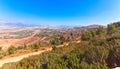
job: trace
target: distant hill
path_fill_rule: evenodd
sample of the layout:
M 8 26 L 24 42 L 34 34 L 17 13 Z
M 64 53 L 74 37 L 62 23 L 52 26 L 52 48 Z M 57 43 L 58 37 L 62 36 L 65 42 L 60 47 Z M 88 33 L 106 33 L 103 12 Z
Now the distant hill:
M 102 25 L 98 25 L 92 24 L 94 25 L 82 26 L 78 27 L 74 27 L 74 29 L 85 30 L 93 30 L 99 28 L 99 26 L 101 26 L 105 28 L 106 28 L 106 27 Z
M 116 27 L 119 28 L 120 28 L 120 21 L 112 23 L 115 24 Z
M 65 29 L 77 27 L 81 27 L 82 26 L 70 25 L 43 25 L 43 26 L 49 29 Z M 42 25 L 41 25 L 41 26 L 42 26 Z
M 27 24 L 19 23 L 4 23 L 4 25 L 6 25 L 16 27 L 26 27 L 35 26 L 33 25 Z
M 21 23 L 0 23 L 0 30 L 3 29 L 10 29 L 17 28 L 21 28 L 28 27 L 35 26 L 37 25 L 33 25 Z
M 92 24 L 94 25 L 83 26 L 82 28 L 91 29 L 95 29 L 99 27 L 99 26 L 106 27 L 101 25 L 96 25 Z

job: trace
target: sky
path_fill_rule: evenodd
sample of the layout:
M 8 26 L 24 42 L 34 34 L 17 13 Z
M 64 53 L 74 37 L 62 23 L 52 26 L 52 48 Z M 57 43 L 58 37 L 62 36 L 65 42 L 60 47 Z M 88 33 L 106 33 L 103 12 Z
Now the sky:
M 15 23 L 15 22 L 28 24 L 43 25 L 84 25 L 96 24 L 107 25 L 109 23 L 113 22 L 120 21 L 120 0 L 0 0 L 0 23 L 5 22 L 11 22 Z

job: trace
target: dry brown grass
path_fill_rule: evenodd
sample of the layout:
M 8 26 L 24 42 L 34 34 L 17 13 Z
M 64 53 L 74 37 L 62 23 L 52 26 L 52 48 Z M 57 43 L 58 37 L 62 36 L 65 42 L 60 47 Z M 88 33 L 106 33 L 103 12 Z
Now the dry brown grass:
M 7 50 L 9 46 L 10 47 L 12 45 L 16 47 L 21 46 L 25 44 L 27 45 L 32 44 L 40 40 L 40 38 L 34 36 L 38 33 L 40 33 L 40 30 L 34 30 L 33 34 L 27 37 L 19 39 L 0 39 L 0 48 L 1 46 L 3 50 Z M 22 30 L 26 30 L 26 29 L 21 29 L 19 30 L 14 30 L 15 32 L 18 31 Z M 13 30 L 9 31 L 6 31 L 6 33 L 9 32 L 13 32 Z M 31 28 L 27 28 L 27 31 L 28 30 L 32 29 Z

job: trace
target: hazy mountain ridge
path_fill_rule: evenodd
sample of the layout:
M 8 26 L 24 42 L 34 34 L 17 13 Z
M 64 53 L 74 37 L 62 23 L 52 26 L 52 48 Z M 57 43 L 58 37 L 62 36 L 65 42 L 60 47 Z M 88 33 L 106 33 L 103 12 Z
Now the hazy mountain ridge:
M 36 26 L 34 25 L 27 24 L 21 23 L 0 23 L 1 30 L 2 29 L 6 29 L 19 28 L 27 27 Z
M 35 24 L 37 25 L 33 24 L 35 25 L 31 24 L 29 24 L 25 23 L 27 24 L 20 22 L 2 22 L 1 20 L 0 24 L 0 28 L 1 26 L 0 30 L 5 29 L 10 29 L 19 28 L 32 27 L 34 26 L 47 28 L 50 29 L 64 29 L 76 27 L 80 27 L 81 26 L 71 25 L 39 25 Z

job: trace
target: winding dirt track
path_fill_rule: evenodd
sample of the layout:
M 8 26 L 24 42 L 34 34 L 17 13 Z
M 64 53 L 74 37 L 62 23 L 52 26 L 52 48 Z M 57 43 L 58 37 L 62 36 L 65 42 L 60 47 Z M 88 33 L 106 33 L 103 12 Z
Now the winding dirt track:
M 48 48 L 43 49 L 45 50 L 41 50 L 39 51 L 30 53 L 18 56 L 10 57 L 11 58 L 1 59 L 0 62 L 0 67 L 4 64 L 6 63 L 15 62 L 22 60 L 22 59 L 33 55 L 37 55 L 47 51 L 51 51 L 52 49 L 52 47 Z
M 37 52 L 33 52 L 22 55 L 11 57 L 3 59 L 0 60 L 0 67 L 4 64 L 6 63 L 15 62 L 22 60 L 24 58 L 26 58 L 33 55 L 37 55 L 42 53 L 45 52 L 53 50 L 52 49 L 52 47 L 41 47 Z M 57 48 L 65 46 L 63 45 L 58 45 Z

